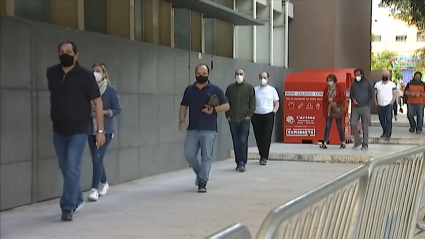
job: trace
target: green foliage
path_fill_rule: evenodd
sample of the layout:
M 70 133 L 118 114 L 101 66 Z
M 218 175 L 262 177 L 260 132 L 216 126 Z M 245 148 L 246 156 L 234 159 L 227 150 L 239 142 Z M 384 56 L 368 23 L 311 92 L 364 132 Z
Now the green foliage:
M 395 56 L 397 55 L 397 53 L 389 51 L 383 51 L 383 52 L 376 54 L 372 54 L 371 59 L 371 70 L 384 70 L 386 69 L 392 71 L 392 77 L 394 81 L 397 81 L 402 75 L 399 68 L 395 67 L 392 66 L 391 63 L 390 59 Z
M 405 22 L 411 26 L 415 26 L 421 31 L 425 30 L 425 0 L 381 0 L 380 7 L 384 7 L 389 9 L 393 17 L 400 20 Z
M 419 48 L 421 49 L 416 50 L 413 56 L 416 57 L 420 58 L 417 63 L 416 66 L 416 70 L 418 71 L 425 72 L 425 47 L 423 48 Z

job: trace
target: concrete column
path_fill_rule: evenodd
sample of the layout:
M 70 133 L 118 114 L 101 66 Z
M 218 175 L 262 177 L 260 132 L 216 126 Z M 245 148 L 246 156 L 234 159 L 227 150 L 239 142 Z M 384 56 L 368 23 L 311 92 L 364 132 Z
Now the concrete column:
M 167 2 L 161 0 L 160 5 L 160 9 L 158 16 L 161 16 L 160 20 L 159 18 L 160 24 L 160 44 L 164 46 L 174 47 L 174 26 L 173 9 L 171 4 Z
M 234 26 L 231 24 L 218 20 L 214 19 L 214 44 L 215 54 L 221 56 L 232 58 L 233 58 L 233 36 Z M 233 1 L 225 0 L 216 0 L 215 2 L 222 5 L 233 9 Z
M 191 45 L 191 51 L 202 52 L 202 32 L 203 30 L 202 25 L 203 18 L 201 14 L 191 11 L 191 20 L 190 25 L 191 33 L 190 31 Z
M 107 34 L 120 37 L 131 39 L 132 35 L 134 39 L 134 14 L 130 13 L 132 8 L 134 13 L 134 4 L 133 0 L 119 0 L 121 1 L 113 0 L 107 0 Z M 130 23 L 133 21 L 133 24 Z M 133 17 L 133 19 L 130 18 Z
M 273 38 L 273 66 L 282 67 L 284 67 L 285 63 L 285 43 L 284 45 L 285 39 L 285 14 L 283 13 L 276 13 L 275 11 L 274 15 Z
M 256 27 L 256 61 L 257 63 L 266 64 L 270 64 L 270 28 L 270 1 L 273 1 L 271 0 L 267 0 L 267 6 L 263 6 L 262 4 L 258 4 L 257 7 L 257 19 L 261 20 L 265 22 L 265 25 Z
M 51 0 L 50 3 L 50 15 L 51 23 L 62 26 L 71 28 L 75 28 L 78 29 L 79 27 L 79 2 L 81 1 L 71 1 L 55 0 Z
M 0 14 L 3 15 L 14 16 L 14 1 L 12 0 L 0 0 Z
M 155 44 L 160 44 L 160 20 L 159 16 L 160 4 L 160 0 L 144 0 L 142 5 L 142 9 L 143 13 L 142 12 L 143 20 L 143 41 Z M 113 0 L 111 1 L 115 1 L 117 0 Z
M 235 37 L 234 42 L 235 54 L 234 58 L 237 59 L 247 61 L 254 61 L 254 53 L 255 49 L 254 44 L 254 27 L 250 26 L 235 26 Z M 254 16 L 254 11 L 253 13 L 254 8 L 255 0 L 236 0 L 236 10 L 241 13 L 248 15 Z

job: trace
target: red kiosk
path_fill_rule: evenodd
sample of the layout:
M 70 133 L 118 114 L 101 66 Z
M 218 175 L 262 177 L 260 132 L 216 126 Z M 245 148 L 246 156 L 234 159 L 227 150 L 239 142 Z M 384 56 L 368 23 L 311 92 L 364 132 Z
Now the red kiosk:
M 323 92 L 326 86 L 326 77 L 331 73 L 327 72 L 320 72 L 316 71 L 314 72 L 291 73 L 287 76 L 284 83 L 284 99 L 283 134 L 283 142 L 288 143 L 299 143 L 316 144 L 323 140 L 325 127 L 325 119 L 323 116 L 323 107 L 322 103 L 323 97 Z M 340 144 L 339 137 L 336 125 L 331 130 L 329 144 Z M 342 72 L 335 72 L 335 74 L 338 79 L 346 79 L 346 73 Z M 342 84 L 347 89 L 346 82 L 340 80 L 337 84 Z M 343 120 L 343 127 L 345 127 L 345 120 Z

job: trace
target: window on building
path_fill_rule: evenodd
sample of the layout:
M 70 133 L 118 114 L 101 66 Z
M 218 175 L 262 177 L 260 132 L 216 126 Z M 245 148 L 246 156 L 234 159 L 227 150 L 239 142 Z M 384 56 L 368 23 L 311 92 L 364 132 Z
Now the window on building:
M 418 33 L 417 36 L 417 41 L 420 42 L 425 42 L 425 34 L 422 34 Z
M 373 40 L 373 42 L 381 42 L 381 35 L 374 35 Z
M 212 18 L 205 18 L 204 21 L 204 50 L 206 54 L 214 55 L 214 19 Z
M 142 24 L 143 26 L 142 17 L 142 0 L 134 0 L 134 20 L 135 40 L 138 41 L 142 41 L 143 39 Z
M 107 34 L 107 20 L 106 16 L 107 8 L 107 4 L 106 0 L 92 0 L 88 1 L 84 1 L 84 29 L 87 31 L 96 32 L 100 33 Z
M 14 0 L 14 13 L 16 17 L 21 17 L 27 19 L 44 22 L 50 22 L 50 0 Z
M 190 50 L 190 30 L 191 32 L 190 23 L 191 14 L 190 16 L 190 10 L 182 8 L 174 8 L 174 47 L 177 48 L 185 50 Z
M 406 42 L 407 38 L 407 35 L 397 35 L 396 38 L 396 42 Z

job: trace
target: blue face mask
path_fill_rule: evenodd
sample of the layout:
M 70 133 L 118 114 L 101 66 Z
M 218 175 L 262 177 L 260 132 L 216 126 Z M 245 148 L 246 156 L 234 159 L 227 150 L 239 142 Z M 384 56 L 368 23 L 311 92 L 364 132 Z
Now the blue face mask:
M 334 84 L 334 82 L 333 81 L 329 81 L 326 83 L 330 86 L 333 86 Z

